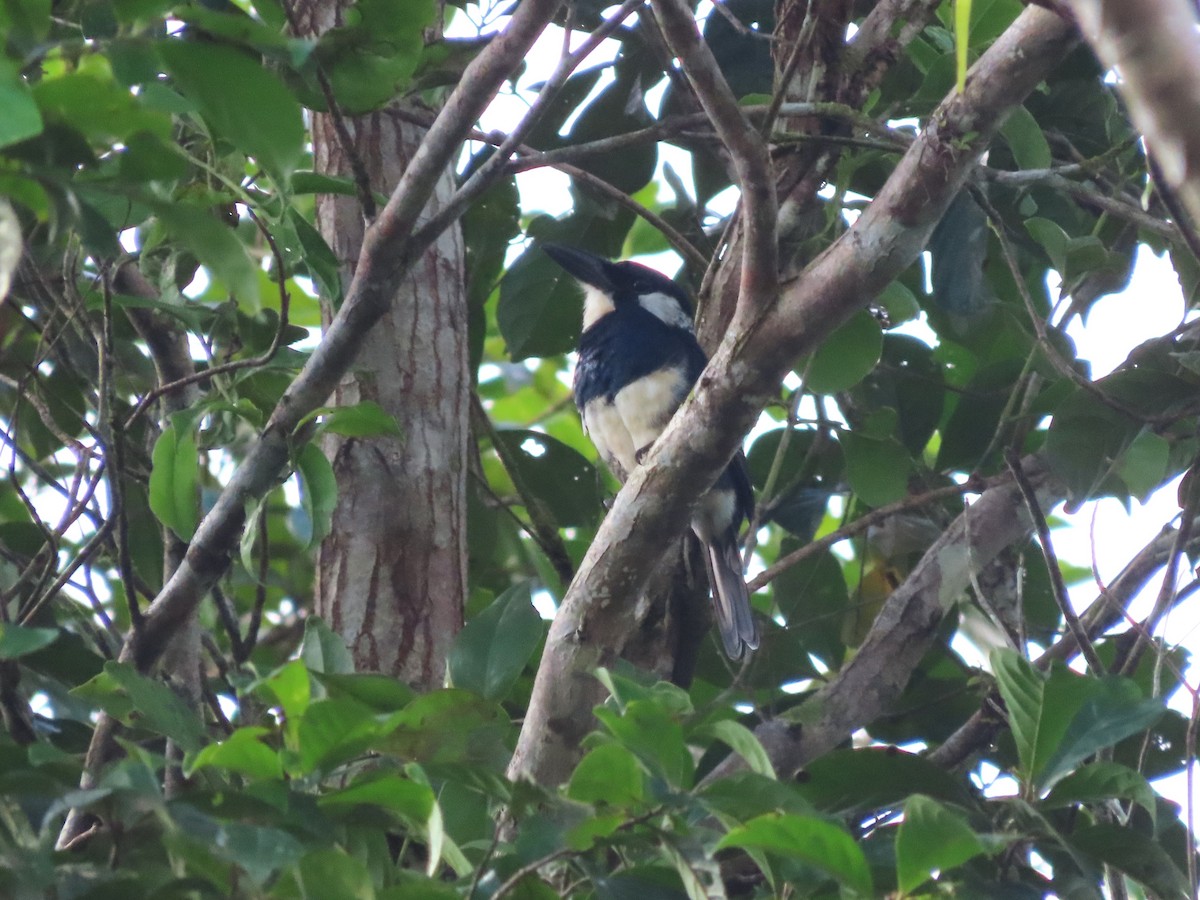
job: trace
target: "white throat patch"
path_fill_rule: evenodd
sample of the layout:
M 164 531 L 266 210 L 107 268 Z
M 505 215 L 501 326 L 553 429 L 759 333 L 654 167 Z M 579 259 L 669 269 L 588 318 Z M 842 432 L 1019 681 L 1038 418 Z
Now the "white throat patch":
M 614 311 L 615 307 L 610 297 L 600 288 L 590 285 L 583 285 L 584 289 L 585 299 L 583 314 L 583 330 L 585 331 L 605 315 Z
M 680 328 L 690 332 L 694 329 L 691 319 L 675 298 L 663 292 L 655 292 L 638 297 L 638 301 L 642 307 L 669 327 Z

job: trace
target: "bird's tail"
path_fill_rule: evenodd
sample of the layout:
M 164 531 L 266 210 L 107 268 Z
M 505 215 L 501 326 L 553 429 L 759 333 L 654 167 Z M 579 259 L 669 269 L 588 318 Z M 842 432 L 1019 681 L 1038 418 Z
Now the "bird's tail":
M 739 660 L 747 649 L 753 650 L 759 646 L 759 636 L 750 605 L 748 590 L 743 575 L 741 558 L 736 538 L 731 532 L 706 543 L 706 548 L 715 617 L 726 654 L 733 661 Z

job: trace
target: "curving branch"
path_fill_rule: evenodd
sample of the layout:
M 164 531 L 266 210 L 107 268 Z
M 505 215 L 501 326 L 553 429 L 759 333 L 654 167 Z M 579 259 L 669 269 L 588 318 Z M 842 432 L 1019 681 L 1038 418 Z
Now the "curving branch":
M 1029 7 L 971 69 L 965 94 L 952 94 L 938 108 L 882 190 L 855 225 L 784 289 L 775 306 L 755 309 L 742 328 L 726 335 L 695 390 L 616 498 L 554 620 L 509 774 L 549 785 L 565 781 L 579 753 L 579 741 L 592 726 L 592 705 L 602 697 L 591 671 L 614 660 L 624 644 L 632 604 L 664 546 L 682 532 L 698 487 L 712 484 L 797 357 L 813 350 L 824 337 L 868 302 L 920 254 L 932 230 L 1006 116 L 1046 76 L 1076 41 L 1071 28 L 1053 13 Z M 844 715 L 825 702 L 809 707 L 815 734 L 848 736 L 873 707 L 852 704 Z M 890 681 L 906 681 L 913 664 L 906 657 L 892 662 L 885 657 Z
M 1190 0 L 1140 0 L 1136 4 L 1120 0 L 1063 0 L 1079 21 L 1080 29 L 1102 63 L 1120 73 L 1117 87 L 1127 102 L 1131 119 L 1143 136 L 1167 183 L 1177 192 L 1193 221 L 1200 221 L 1200 134 L 1194 126 L 1200 115 L 1200 44 L 1197 40 L 1197 12 Z

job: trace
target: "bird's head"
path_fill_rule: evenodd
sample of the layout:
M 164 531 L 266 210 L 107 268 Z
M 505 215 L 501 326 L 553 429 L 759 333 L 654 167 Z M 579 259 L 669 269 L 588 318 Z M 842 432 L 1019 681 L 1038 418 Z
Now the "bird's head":
M 692 306 L 685 290 L 663 274 L 644 265 L 630 261 L 610 261 L 589 252 L 557 244 L 545 244 L 542 249 L 559 265 L 582 284 L 585 295 L 583 326 L 585 331 L 607 314 L 626 305 L 637 304 L 669 326 L 692 331 Z

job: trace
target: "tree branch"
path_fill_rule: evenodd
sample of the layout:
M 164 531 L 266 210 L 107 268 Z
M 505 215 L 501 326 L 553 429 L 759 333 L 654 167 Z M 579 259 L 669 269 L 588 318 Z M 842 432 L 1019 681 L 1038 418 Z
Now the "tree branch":
M 1064 0 L 1079 22 L 1081 31 L 1103 65 L 1119 71 L 1117 87 L 1126 100 L 1132 122 L 1141 131 L 1168 184 L 1175 189 L 1194 221 L 1200 221 L 1200 133 L 1193 124 L 1200 119 L 1200 44 L 1196 39 L 1197 19 L 1193 4 L 1185 0 L 1141 0 L 1135 4 L 1120 0 Z

